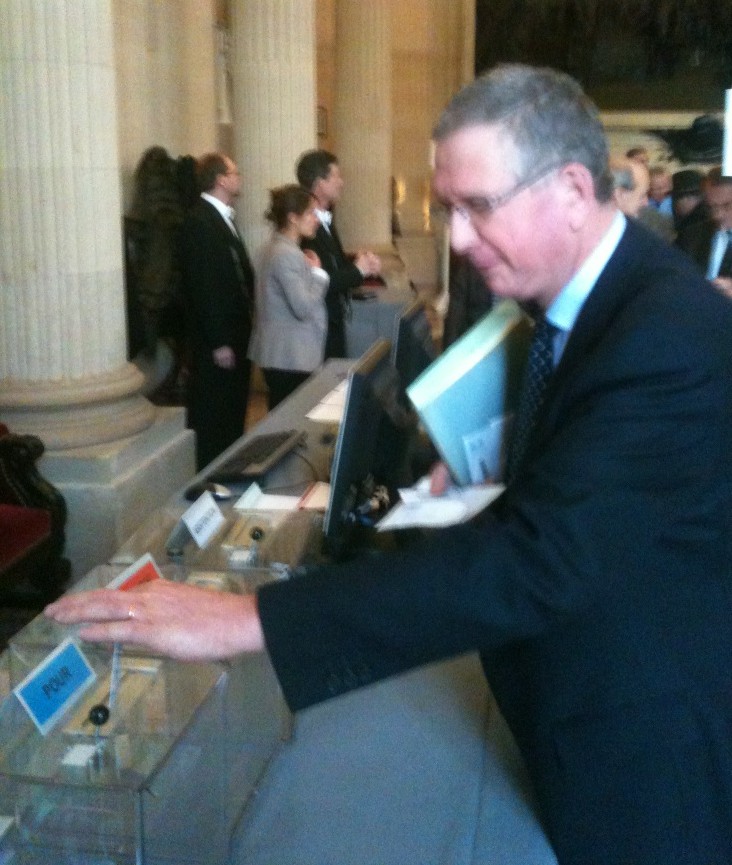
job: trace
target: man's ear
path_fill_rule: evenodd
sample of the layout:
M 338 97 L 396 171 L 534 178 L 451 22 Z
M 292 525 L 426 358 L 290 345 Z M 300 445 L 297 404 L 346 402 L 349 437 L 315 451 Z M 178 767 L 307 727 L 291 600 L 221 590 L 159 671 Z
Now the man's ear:
M 312 195 L 316 198 L 318 203 L 318 207 L 322 207 L 322 186 L 324 179 L 318 176 L 315 180 L 310 191 L 311 191 Z
M 578 230 L 584 225 L 590 213 L 592 205 L 596 202 L 594 180 L 588 168 L 580 163 L 573 162 L 562 166 L 559 170 L 559 177 L 561 193 L 569 216 L 569 223 L 573 229 Z

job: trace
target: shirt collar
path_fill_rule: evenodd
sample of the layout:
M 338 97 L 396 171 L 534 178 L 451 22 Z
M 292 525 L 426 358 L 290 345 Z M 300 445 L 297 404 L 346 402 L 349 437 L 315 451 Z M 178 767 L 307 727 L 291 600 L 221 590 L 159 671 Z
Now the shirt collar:
M 217 210 L 227 221 L 232 222 L 234 221 L 235 214 L 235 210 L 217 198 L 205 192 L 201 192 L 201 198 L 202 198 L 214 206 Z
M 547 310 L 546 317 L 557 329 L 568 333 L 573 327 L 583 305 L 615 250 L 623 234 L 627 224 L 626 217 L 618 210 L 608 230 L 577 272 L 565 286 Z
M 316 208 L 315 212 L 319 220 L 326 228 L 330 228 L 332 221 L 332 212 L 329 210 L 324 210 Z

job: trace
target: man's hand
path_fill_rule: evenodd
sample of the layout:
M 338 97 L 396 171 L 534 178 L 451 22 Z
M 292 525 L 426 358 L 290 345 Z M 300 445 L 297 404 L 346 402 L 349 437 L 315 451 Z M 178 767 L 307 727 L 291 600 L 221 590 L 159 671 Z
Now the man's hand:
M 430 471 L 430 491 L 431 495 L 438 496 L 443 495 L 452 484 L 452 479 L 448 468 L 445 463 L 440 461 L 434 464 Z
M 221 346 L 213 351 L 212 353 L 214 364 L 224 369 L 232 369 L 235 367 L 236 359 L 235 354 L 232 348 L 228 346 Z
M 211 661 L 264 650 L 264 640 L 254 595 L 235 594 L 179 584 L 160 578 L 128 591 L 103 589 L 67 594 L 48 606 L 44 614 L 61 624 L 84 624 L 78 634 L 82 639 L 93 642 L 130 644 L 181 661 Z
M 369 251 L 364 254 L 367 256 L 368 270 L 369 275 L 376 276 L 380 275 L 382 264 L 380 257 L 376 254 L 370 251 Z
M 369 276 L 375 276 L 380 274 L 381 268 L 381 261 L 378 255 L 369 251 L 359 251 L 354 260 L 355 265 L 360 271 L 364 277 Z

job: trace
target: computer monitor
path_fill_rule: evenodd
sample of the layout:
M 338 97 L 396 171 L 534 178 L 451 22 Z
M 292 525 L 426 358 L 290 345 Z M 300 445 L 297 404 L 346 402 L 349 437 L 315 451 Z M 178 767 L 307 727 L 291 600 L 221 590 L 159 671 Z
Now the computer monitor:
M 325 551 L 334 558 L 343 558 L 360 546 L 364 537 L 369 535 L 375 521 L 388 509 L 389 499 L 400 480 L 399 474 L 412 428 L 410 420 L 398 403 L 399 382 L 391 359 L 391 342 L 380 338 L 354 365 L 348 373 L 346 401 L 336 441 L 330 476 L 330 493 L 323 526 Z
M 432 334 L 432 329 L 424 302 L 417 299 L 402 311 L 395 323 L 392 353 L 393 363 L 399 375 L 403 403 L 407 405 L 405 389 L 438 357 Z

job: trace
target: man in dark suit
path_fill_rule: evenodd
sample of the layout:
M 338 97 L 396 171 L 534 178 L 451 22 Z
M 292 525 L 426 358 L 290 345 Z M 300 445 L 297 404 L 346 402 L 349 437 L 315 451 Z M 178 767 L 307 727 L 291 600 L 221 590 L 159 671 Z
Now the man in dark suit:
M 713 285 L 732 297 L 732 212 L 732 178 L 722 175 L 720 167 L 714 167 L 708 172 L 704 184 L 704 205 L 708 211 L 708 217 L 694 220 L 686 227 L 681 228 L 677 237 L 676 245 L 690 255 Z
M 199 471 L 243 434 L 249 388 L 250 362 L 247 358 L 247 348 L 252 322 L 254 276 L 248 255 L 234 222 L 233 203 L 240 193 L 241 179 L 235 163 L 225 154 L 213 153 L 203 157 L 197 165 L 201 196 L 188 213 L 181 230 L 181 265 L 191 348 L 188 408 L 188 424 L 196 433 L 197 466 Z
M 267 648 L 291 708 L 299 709 L 422 664 L 478 649 L 490 684 L 530 769 L 548 836 L 562 865 L 719 865 L 732 861 L 732 597 L 730 550 L 732 539 L 732 305 L 700 276 L 689 260 L 615 209 L 604 133 L 596 109 L 568 75 L 522 66 L 499 66 L 455 95 L 436 127 L 434 191 L 449 215 L 454 249 L 470 258 L 496 297 L 510 297 L 538 309 L 535 344 L 546 335 L 551 373 L 526 442 L 504 493 L 474 521 L 441 531 L 401 551 L 313 569 L 301 578 L 266 585 L 255 597 L 207 596 L 205 592 L 157 581 L 136 593 L 106 592 L 69 596 L 50 610 L 61 622 L 98 621 L 80 633 L 94 639 L 133 641 L 184 659 L 210 658 Z
M 333 221 L 333 208 L 341 196 L 344 184 L 337 158 L 330 152 L 321 149 L 304 152 L 296 164 L 297 180 L 316 198 L 319 224 L 315 237 L 303 239 L 302 244 L 303 249 L 312 249 L 318 256 L 324 269 L 331 277 L 325 299 L 328 316 L 328 327 L 325 350 L 325 358 L 346 356 L 346 344 L 345 321 L 352 290 L 362 284 L 365 277 L 379 274 L 381 266 L 379 257 L 371 251 L 359 251 L 352 261 L 345 253 Z

